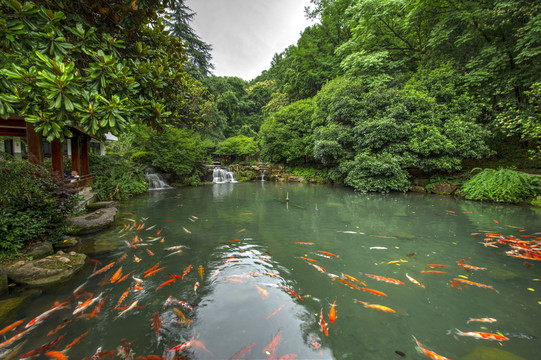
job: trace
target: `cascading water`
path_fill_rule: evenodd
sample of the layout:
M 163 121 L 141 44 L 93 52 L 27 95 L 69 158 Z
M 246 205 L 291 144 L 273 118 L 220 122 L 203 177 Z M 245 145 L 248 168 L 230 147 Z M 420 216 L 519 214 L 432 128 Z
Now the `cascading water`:
M 144 175 L 149 184 L 149 190 L 159 190 L 172 189 L 172 187 L 166 183 L 162 176 L 161 175 L 157 173 L 148 172 Z
M 238 182 L 236 174 L 235 174 L 231 171 L 225 169 L 219 168 L 214 168 L 213 171 L 213 182 L 218 184 L 225 183 L 234 183 Z
M 261 170 L 261 182 L 262 182 L 266 181 L 264 179 L 265 174 L 265 170 L 263 170 L 265 169 Z

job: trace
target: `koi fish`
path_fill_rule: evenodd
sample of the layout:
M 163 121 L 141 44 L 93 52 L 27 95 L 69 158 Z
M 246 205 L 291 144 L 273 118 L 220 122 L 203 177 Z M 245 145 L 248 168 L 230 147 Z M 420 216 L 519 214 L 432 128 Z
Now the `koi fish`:
M 335 307 L 336 305 L 336 300 L 334 300 L 334 301 L 329 312 L 329 319 L 332 324 L 337 318 Z
M 238 360 L 242 359 L 245 355 L 250 353 L 252 350 L 252 349 L 256 344 L 257 343 L 253 342 L 252 343 L 245 346 L 235 353 L 230 359 L 231 360 Z
M 31 331 L 34 328 L 28 328 L 19 333 L 5 341 L 1 343 L 0 344 L 0 349 L 1 349 L 9 345 L 15 341 L 19 339 L 24 336 L 27 332 Z
M 164 351 L 168 351 L 179 352 L 190 348 L 193 346 L 195 346 L 209 353 L 211 353 L 204 345 L 202 342 L 195 340 L 190 340 L 186 342 L 178 345 L 172 348 L 167 349 Z
M 444 274 L 447 272 L 435 270 L 430 270 L 424 271 L 424 270 L 420 272 L 422 273 L 433 273 Z
M 443 356 L 439 355 L 434 352 L 423 347 L 421 343 L 412 335 L 420 350 L 430 358 L 434 360 L 451 360 Z
M 324 336 L 328 336 L 328 329 L 325 321 L 323 315 L 322 308 L 321 308 L 319 320 L 319 324 L 323 333 L 326 335 Z
M 19 358 L 20 359 L 28 358 L 37 356 L 52 347 L 53 347 L 59 343 L 60 341 L 64 336 L 65 335 L 61 335 L 55 340 L 40 347 L 41 348 L 36 349 L 24 354 L 20 355 Z
M 157 287 L 155 291 L 156 291 L 164 286 L 168 285 L 172 283 L 177 280 L 177 278 L 173 278 L 171 279 L 166 281 Z
M 467 324 L 471 322 L 483 322 L 492 323 L 497 321 L 496 319 L 492 318 L 470 318 L 467 322 Z
M 100 359 L 108 355 L 114 355 L 116 352 L 116 350 L 103 351 L 102 352 L 101 347 L 97 349 L 96 353 L 92 356 L 91 355 L 91 359 Z
M 307 245 L 315 245 L 315 243 L 311 242 L 296 242 L 296 244 Z
M 435 268 L 443 268 L 448 267 L 448 265 L 434 264 L 427 264 L 428 267 Z
M 25 319 L 20 319 L 22 320 L 19 320 L 6 327 L 1 330 L 0 331 L 0 335 L 2 335 L 14 329 L 19 325 L 23 323 Z
M 152 322 L 153 320 L 153 328 L 156 334 L 158 343 L 159 345 L 160 339 L 160 331 L 162 323 L 161 317 L 159 312 L 156 312 L 153 317 Z
M 257 285 L 254 285 L 261 294 L 263 299 L 267 298 L 269 294 L 268 291 L 267 291 L 261 287 Z
M 151 250 L 147 249 L 146 248 L 147 253 L 151 256 L 154 256 L 154 254 Z
M 142 260 L 135 255 L 134 256 L 134 260 L 137 264 L 138 263 Z
M 200 286 L 199 282 L 196 282 L 194 285 L 194 294 L 198 293 L 197 292 L 198 287 Z
M 108 295 L 106 295 L 104 299 L 99 303 L 91 314 L 90 316 L 91 318 L 93 317 L 101 311 L 101 309 L 108 297 Z
M 498 341 L 502 341 L 509 340 L 509 338 L 503 335 L 491 333 L 477 332 L 463 332 L 458 329 L 454 329 L 456 330 L 456 334 L 460 336 L 466 336 L 473 337 L 477 339 L 481 339 Z
M 184 245 L 177 245 L 179 246 L 174 246 L 163 249 L 169 251 L 173 250 L 177 250 L 181 249 L 185 247 Z
M 388 307 L 382 305 L 372 304 L 354 299 L 354 301 L 362 304 L 366 308 L 370 308 L 381 311 L 386 312 L 392 313 L 396 313 L 396 311 Z
M 373 247 L 368 248 L 371 250 L 386 250 L 389 248 L 385 247 L 375 246 Z
M 372 278 L 377 280 L 378 281 L 382 281 L 396 285 L 405 285 L 405 283 L 399 280 L 394 279 L 392 278 L 381 276 L 369 274 L 363 274 L 365 275 Z
M 333 278 L 334 281 L 338 281 L 353 289 L 358 290 L 362 289 L 358 286 L 346 280 L 336 277 Z M 363 286 L 365 286 L 364 284 Z
M 193 307 L 189 304 L 183 301 L 177 301 L 177 303 L 181 306 L 182 306 L 191 311 L 193 311 Z
M 89 278 L 92 278 L 94 276 L 104 272 L 108 270 L 114 266 L 115 262 L 111 262 L 111 263 L 107 265 L 96 271 L 89 276 Z
M 287 354 L 282 356 L 277 360 L 292 360 L 297 358 L 298 356 L 298 355 L 294 353 L 289 353 L 291 354 Z
M 471 258 L 472 257 L 469 257 L 462 259 L 458 261 L 456 261 L 457 264 L 465 262 L 466 260 L 470 260 Z
M 46 311 L 30 321 L 30 322 L 25 325 L 25 329 L 27 329 L 33 326 L 39 325 L 42 321 L 55 311 L 62 309 L 68 308 L 67 303 L 68 305 L 68 301 L 63 303 L 59 304 L 50 309 L 50 310 Z
M 188 234 L 191 234 L 191 231 L 190 231 L 184 227 L 183 226 L 183 230 Z
M 162 268 L 158 268 L 151 271 L 145 274 L 144 274 L 143 278 L 146 278 L 154 275 L 158 272 L 166 268 L 164 267 L 160 267 Z
M 307 263 L 317 269 L 319 271 L 323 273 L 327 271 L 326 270 L 320 266 L 310 263 Z
M 203 280 L 204 274 L 204 269 L 202 265 L 199 265 L 198 270 L 201 280 Z
M 128 312 L 136 307 L 138 303 L 138 300 L 135 300 L 128 308 L 117 315 L 117 317 L 113 320 L 116 320 Z
M 118 308 L 123 301 L 125 299 L 129 292 L 131 288 L 129 286 L 128 289 L 123 293 L 119 299 L 119 300 L 114 308 L 114 309 L 118 309 Z
M 454 282 L 455 281 L 461 282 L 467 285 L 473 285 L 478 287 L 487 288 L 495 291 L 498 293 L 500 292 L 491 286 L 475 282 L 474 282 L 460 278 L 453 278 Z
M 114 274 L 111 278 L 110 281 L 111 283 L 115 283 L 121 276 L 122 274 L 122 265 Z
M 89 334 L 91 330 L 90 329 L 78 337 L 73 341 L 69 344 L 68 344 L 64 350 L 64 352 L 65 352 L 75 345 L 77 344 L 85 337 Z
M 146 227 L 146 231 L 149 231 L 153 229 L 158 225 L 156 224 L 155 224 L 151 226 L 147 228 Z
M 61 360 L 68 360 L 68 357 L 63 353 L 59 351 L 49 351 L 45 353 L 45 355 L 52 359 Z
M 117 263 L 122 261 L 127 257 L 127 253 L 124 253 L 117 261 Z
M 461 263 L 458 263 L 458 265 L 463 267 L 464 269 L 468 271 L 473 270 L 486 270 L 486 268 L 474 266 Z
M 386 296 L 388 295 L 380 291 L 364 287 L 359 289 L 366 291 L 378 296 Z
M 239 229 L 241 230 L 237 231 L 237 233 L 241 233 L 247 230 L 245 229 L 247 228 L 242 228 L 244 229 Z
M 296 294 L 292 289 L 283 285 L 281 285 L 283 289 L 290 294 L 294 296 L 300 300 L 302 301 L 303 299 L 300 295 Z
M 82 312 L 92 305 L 94 303 L 100 300 L 101 300 L 102 294 L 104 293 L 100 293 L 97 297 L 91 298 L 90 298 L 84 302 L 78 305 L 74 311 L 73 311 L 72 315 Z
M 213 274 L 210 279 L 212 279 L 217 276 L 217 274 L 222 270 L 218 269 L 213 273 Z
M 71 321 L 71 319 L 67 319 L 60 324 L 54 329 L 48 332 L 47 335 L 48 336 L 50 336 L 56 333 L 63 328 L 68 325 Z
M 284 308 L 285 304 L 282 305 L 276 310 L 271 314 L 266 317 L 266 320 L 268 320 L 274 316 Z
M 311 259 L 312 258 L 302 257 L 296 257 L 296 258 L 312 262 L 317 262 L 317 260 Z
M 406 273 L 406 277 L 413 283 L 423 288 L 425 288 L 425 286 L 420 283 L 416 280 L 411 277 Z
M 192 265 L 190 264 L 185 270 L 183 273 L 182 278 L 183 280 L 186 276 L 190 271 L 192 269 Z
M 335 254 L 325 251 L 318 250 L 317 252 L 323 254 L 337 258 L 339 258 L 339 256 Z

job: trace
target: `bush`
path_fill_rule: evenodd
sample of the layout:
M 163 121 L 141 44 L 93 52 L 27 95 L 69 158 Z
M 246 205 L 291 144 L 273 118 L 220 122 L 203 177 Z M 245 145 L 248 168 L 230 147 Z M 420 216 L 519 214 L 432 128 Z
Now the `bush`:
M 148 184 L 144 176 L 143 170 L 137 164 L 131 163 L 126 159 L 119 156 L 113 156 L 109 155 L 103 156 L 90 154 L 89 159 L 89 164 L 90 172 L 94 174 L 94 182 L 92 185 L 93 190 L 100 201 L 115 200 L 121 200 L 129 198 L 134 195 L 142 193 L 148 190 Z
M 244 156 L 252 157 L 256 155 L 259 151 L 258 143 L 253 138 L 242 135 L 238 135 L 227 139 L 217 145 L 216 153 L 220 153 L 224 154 L 229 153 L 236 153 L 238 157 L 246 157 Z
M 478 200 L 488 200 L 498 202 L 508 202 L 515 203 L 524 201 L 534 196 L 538 187 L 535 180 L 526 173 L 507 169 L 501 169 L 497 170 L 491 169 L 484 169 L 464 183 L 463 187 L 460 191 L 467 199 Z M 477 170 L 481 169 L 473 169 L 472 172 Z
M 45 167 L 33 164 L 26 161 L 0 161 L 0 256 L 9 257 L 14 255 L 24 246 L 34 241 L 47 240 L 53 243 L 62 239 L 66 232 L 68 225 L 68 217 L 74 213 L 77 203 L 75 195 L 76 191 L 72 185 L 65 183 L 63 178 L 56 177 Z

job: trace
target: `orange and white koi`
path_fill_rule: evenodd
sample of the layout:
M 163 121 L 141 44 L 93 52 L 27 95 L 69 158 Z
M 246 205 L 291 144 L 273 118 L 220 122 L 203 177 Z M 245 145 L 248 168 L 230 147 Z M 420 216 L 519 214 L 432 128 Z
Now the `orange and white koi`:
M 451 360 L 443 356 L 439 355 L 434 352 L 423 347 L 421 343 L 412 335 L 420 350 L 430 358 L 434 360 Z
M 21 332 L 12 337 L 1 343 L 0 344 L 0 349 L 1 349 L 9 345 L 15 341 L 19 339 L 24 336 L 27 332 L 31 331 L 34 328 L 26 328 L 28 329 L 24 330 Z
M 500 292 L 491 286 L 480 283 L 474 282 L 467 280 L 459 278 L 453 278 L 454 281 L 463 283 L 467 285 L 471 285 L 479 287 L 486 288 L 496 291 L 498 293 Z
M 134 260 L 137 264 L 138 263 L 142 260 L 135 255 L 134 256 Z
M 338 255 L 325 251 L 318 250 L 317 252 L 323 254 L 337 258 L 339 258 L 339 255 Z
M 462 267 L 466 270 L 468 271 L 471 270 L 485 270 L 487 269 L 483 267 L 479 267 L 466 264 L 460 263 L 457 264 Z
M 471 318 L 465 323 L 476 322 L 483 322 L 492 323 L 497 321 L 497 319 L 491 318 Z
M 218 273 L 222 270 L 220 269 L 216 269 L 212 276 L 209 278 L 212 279 L 218 275 Z
M 309 263 L 307 264 L 310 265 L 317 269 L 319 271 L 323 273 L 327 271 L 322 267 L 315 264 Z
M 323 316 L 323 312 L 321 308 L 319 320 L 319 324 L 323 333 L 327 336 L 328 336 L 328 330 L 327 325 L 325 321 Z
M 361 290 L 371 293 L 378 296 L 386 296 L 388 295 L 380 291 L 364 287 L 361 288 Z
M 100 300 L 103 294 L 104 293 L 100 293 L 97 297 L 91 298 L 90 298 L 84 302 L 78 305 L 74 311 L 73 311 L 72 315 L 82 312 L 92 305 L 94 303 Z
M 423 288 L 424 288 L 426 287 L 413 278 L 406 273 L 406 277 L 413 283 Z
M 127 309 L 119 313 L 115 319 L 113 320 L 116 320 L 128 312 L 136 307 L 138 303 L 138 300 L 135 300 Z
M 89 278 L 92 278 L 94 276 L 104 272 L 108 270 L 114 266 L 115 262 L 111 262 L 111 263 L 107 265 L 96 271 L 89 276 Z
M 294 292 L 296 291 L 294 291 L 290 288 L 283 285 L 281 285 L 283 289 L 290 294 L 294 296 L 300 300 L 302 301 L 304 299 L 299 295 Z
M 360 301 L 356 299 L 353 300 L 356 302 L 360 303 L 365 306 L 363 307 L 370 308 L 380 311 L 392 313 L 396 313 L 396 311 L 388 307 L 382 305 L 374 304 L 370 304 L 366 302 Z
M 27 329 L 33 326 L 39 325 L 42 321 L 55 311 L 62 309 L 68 308 L 68 302 L 64 302 L 64 303 L 59 304 L 50 309 L 50 310 L 46 311 L 30 321 L 30 322 L 25 325 L 25 329 Z
M 194 294 L 197 294 L 197 290 L 200 285 L 199 282 L 196 282 L 194 285 Z
M 336 300 L 334 300 L 334 301 L 329 312 L 329 319 L 332 324 L 337 318 L 335 306 L 336 306 Z
M 266 320 L 268 320 L 274 316 L 284 308 L 285 304 L 282 305 L 276 310 L 271 314 L 266 317 Z
M 317 260 L 311 259 L 312 258 L 302 257 L 296 257 L 296 258 L 312 262 L 317 262 Z
M 190 340 L 186 342 L 178 345 L 172 348 L 167 349 L 164 351 L 169 351 L 178 352 L 189 349 L 190 348 L 194 346 L 195 346 L 209 353 L 211 353 L 204 345 L 202 342 L 195 340 Z
M 481 339 L 498 341 L 502 341 L 509 340 L 509 338 L 503 335 L 499 334 L 490 333 L 478 332 L 463 332 L 458 329 L 454 329 L 456 330 L 456 334 L 460 336 L 466 336 L 473 337 L 477 339 Z
M 363 274 L 365 275 L 372 278 L 377 280 L 378 281 L 382 281 L 396 285 L 405 285 L 405 283 L 399 280 L 387 277 L 369 274 L 365 274 L 367 273 Z

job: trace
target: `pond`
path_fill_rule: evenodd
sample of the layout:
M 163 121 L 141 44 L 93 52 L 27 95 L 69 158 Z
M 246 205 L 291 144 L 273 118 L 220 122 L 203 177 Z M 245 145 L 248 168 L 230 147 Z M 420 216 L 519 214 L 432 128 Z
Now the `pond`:
M 0 343 L 23 331 L 26 323 L 60 303 L 68 304 L 45 315 L 41 323 L 1 350 L 6 355 L 15 348 L 17 357 L 51 343 L 37 358 L 49 359 L 45 352 L 64 350 L 69 359 L 97 358 L 168 359 L 372 359 L 429 358 L 418 349 L 414 336 L 425 349 L 450 359 L 536 359 L 539 355 L 541 295 L 540 264 L 534 260 L 506 256 L 510 243 L 496 240 L 517 239 L 513 244 L 533 244 L 541 238 L 540 213 L 528 208 L 467 201 L 454 198 L 412 193 L 360 194 L 343 187 L 257 182 L 191 187 L 153 192 L 121 204 L 116 227 L 97 236 L 96 249 L 109 249 L 91 256 L 92 262 L 76 279 L 60 287 L 49 289 L 0 325 L 0 329 L 18 320 L 24 319 L 17 328 L 0 336 Z M 495 340 L 474 338 L 478 332 L 496 334 Z M 337 315 L 333 323 L 329 317 L 332 307 Z

